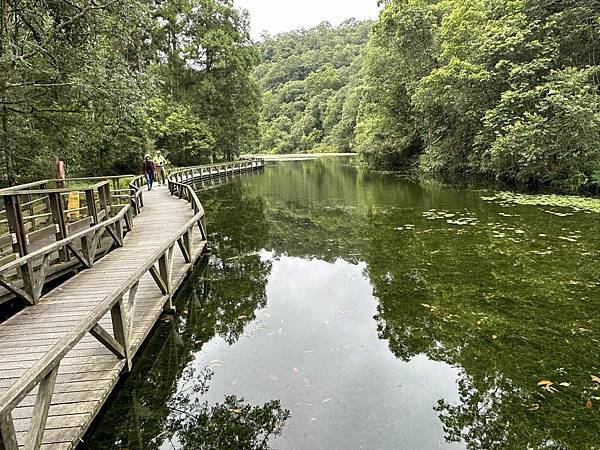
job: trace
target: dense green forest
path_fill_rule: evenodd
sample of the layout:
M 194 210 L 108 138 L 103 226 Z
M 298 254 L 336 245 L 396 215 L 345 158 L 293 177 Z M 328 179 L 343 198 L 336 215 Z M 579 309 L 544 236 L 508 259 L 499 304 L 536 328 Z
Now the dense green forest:
M 49 176 L 54 156 L 66 160 L 69 176 L 134 172 L 142 155 L 158 147 L 167 153 L 174 164 L 192 164 L 260 151 L 271 153 L 357 151 L 370 166 L 381 169 L 408 169 L 423 173 L 484 178 L 528 186 L 548 186 L 556 189 L 598 191 L 600 186 L 600 112 L 597 43 L 600 39 L 600 1 L 515 0 L 381 0 L 381 13 L 376 23 L 349 20 L 336 27 L 324 23 L 312 29 L 263 37 L 257 45 L 250 40 L 248 13 L 235 7 L 234 0 L 178 0 L 143 2 L 138 0 L 70 1 L 0 0 L 0 185 Z
M 361 53 L 368 40 L 371 23 L 349 20 L 334 28 L 328 23 L 323 23 L 315 28 L 284 33 L 273 37 L 265 36 L 260 45 L 262 61 L 256 72 L 263 94 L 263 107 L 261 125 L 261 151 L 269 153 L 321 152 L 349 151 L 353 141 L 358 105 L 357 92 L 362 59 Z
M 350 21 L 335 29 L 324 25 L 305 32 L 294 32 L 267 39 L 261 46 L 264 61 L 257 72 L 265 93 L 262 150 L 277 152 L 314 150 L 359 151 L 370 166 L 385 169 L 411 168 L 420 172 L 457 176 L 471 176 L 530 186 L 547 186 L 567 190 L 597 190 L 600 183 L 600 111 L 597 43 L 600 39 L 600 4 L 597 0 L 565 1 L 518 0 L 381 0 L 382 11 L 363 48 L 366 24 Z M 314 69 L 314 61 L 322 61 L 321 67 Z
M 250 43 L 248 15 L 234 7 L 233 0 L 176 0 L 147 2 L 136 0 L 60 0 L 54 1 L 0 0 L 0 184 L 11 184 L 29 179 L 46 177 L 52 173 L 52 161 L 57 155 L 66 161 L 68 175 L 85 175 L 136 172 L 141 157 L 155 148 L 166 150 L 174 164 L 197 163 L 210 157 L 232 158 L 241 150 L 255 149 L 258 134 L 259 90 L 252 73 L 259 60 L 258 50 Z

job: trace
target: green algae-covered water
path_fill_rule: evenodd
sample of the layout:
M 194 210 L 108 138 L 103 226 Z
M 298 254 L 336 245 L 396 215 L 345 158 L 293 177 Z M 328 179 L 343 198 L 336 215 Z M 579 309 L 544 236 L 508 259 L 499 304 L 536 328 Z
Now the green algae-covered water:
M 134 367 L 81 445 L 85 448 L 169 449 L 173 448 L 396 449 L 600 449 L 600 377 L 600 373 L 599 210 L 597 202 L 558 196 L 528 196 L 404 181 L 395 175 L 366 172 L 347 159 L 327 158 L 317 160 L 270 163 L 263 174 L 237 177 L 222 185 L 208 186 L 200 194 L 207 213 L 212 252 L 178 297 L 178 316 L 160 323 Z

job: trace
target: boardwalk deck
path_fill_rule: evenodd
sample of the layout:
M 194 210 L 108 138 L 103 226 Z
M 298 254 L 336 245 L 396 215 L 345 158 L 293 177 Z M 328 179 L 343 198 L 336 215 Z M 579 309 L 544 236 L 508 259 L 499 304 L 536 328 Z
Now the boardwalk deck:
M 184 280 L 205 247 L 203 224 L 196 228 L 194 221 L 198 214 L 197 206 L 191 209 L 193 190 L 184 195 L 172 183 L 171 192 L 163 186 L 144 193 L 144 210 L 136 219 L 134 228 L 125 238 L 123 245 L 96 262 L 93 268 L 80 272 L 41 298 L 40 302 L 0 324 L 0 448 L 19 448 L 68 449 L 76 446 L 137 352 L 163 311 L 170 308 L 172 294 Z M 58 361 L 45 364 L 52 356 Z M 106 303 L 110 296 L 115 297 L 112 303 Z M 101 310 L 97 321 L 92 317 Z M 48 415 L 38 413 L 45 408 Z

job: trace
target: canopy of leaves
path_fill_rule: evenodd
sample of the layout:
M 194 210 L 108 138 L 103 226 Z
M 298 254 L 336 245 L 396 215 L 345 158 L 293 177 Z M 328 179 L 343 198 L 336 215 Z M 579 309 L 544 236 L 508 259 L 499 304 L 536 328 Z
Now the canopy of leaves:
M 235 8 L 232 0 L 183 0 L 167 1 L 109 0 L 102 2 L 75 0 L 43 1 L 21 0 L 0 0 L 0 166 L 0 186 L 53 175 L 52 162 L 55 156 L 66 160 L 68 175 L 86 175 L 135 172 L 142 155 L 157 147 L 168 153 L 173 163 L 182 164 L 199 163 L 211 157 L 231 159 L 241 151 L 255 146 L 258 136 L 259 90 L 252 73 L 259 59 L 258 50 L 250 42 L 248 14 Z
M 363 91 L 356 134 L 356 146 L 372 166 L 385 168 L 411 165 L 421 171 L 453 175 L 475 175 L 528 186 L 547 186 L 564 190 L 597 189 L 600 178 L 600 112 L 597 43 L 600 39 L 600 2 L 594 0 L 573 2 L 526 0 L 399 0 L 386 2 L 365 51 L 362 75 Z
M 371 23 L 367 21 L 357 21 L 350 19 L 336 27 L 323 23 L 312 29 L 295 31 L 274 36 L 264 36 L 260 47 L 263 61 L 256 71 L 263 93 L 264 106 L 261 123 L 262 136 L 261 151 L 271 153 L 351 151 L 358 104 L 358 75 L 361 65 L 360 53 L 367 40 Z

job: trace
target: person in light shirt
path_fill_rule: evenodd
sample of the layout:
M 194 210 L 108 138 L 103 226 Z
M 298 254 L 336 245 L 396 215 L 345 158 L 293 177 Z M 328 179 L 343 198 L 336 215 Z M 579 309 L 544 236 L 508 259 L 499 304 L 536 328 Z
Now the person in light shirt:
M 168 163 L 167 159 L 163 156 L 161 150 L 157 150 L 153 160 L 156 168 L 157 174 L 156 179 L 157 183 L 164 185 L 166 181 L 166 166 Z

